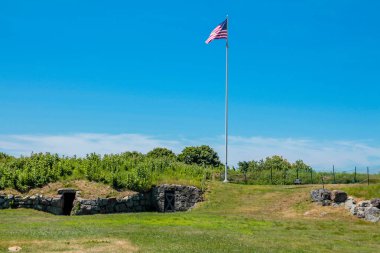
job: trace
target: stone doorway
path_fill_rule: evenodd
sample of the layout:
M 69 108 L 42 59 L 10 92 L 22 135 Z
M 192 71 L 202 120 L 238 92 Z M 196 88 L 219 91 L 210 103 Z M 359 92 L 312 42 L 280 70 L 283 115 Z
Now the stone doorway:
M 63 215 L 70 215 L 71 211 L 73 207 L 73 203 L 75 199 L 75 192 L 67 192 L 63 194 Z
M 170 190 L 166 190 L 164 194 L 165 196 L 164 208 L 164 212 L 175 212 L 175 192 Z

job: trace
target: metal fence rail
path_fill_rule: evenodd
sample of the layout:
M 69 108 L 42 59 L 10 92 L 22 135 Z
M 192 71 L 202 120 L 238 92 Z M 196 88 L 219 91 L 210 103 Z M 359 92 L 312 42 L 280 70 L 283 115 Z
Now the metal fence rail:
M 354 169 L 346 170 L 347 169 L 342 170 L 333 166 L 330 170 L 322 169 L 315 169 L 307 171 L 294 169 L 288 170 L 264 170 L 250 171 L 244 175 L 243 173 L 238 170 L 229 172 L 229 181 L 237 183 L 260 184 L 287 185 L 294 184 L 360 184 L 367 183 L 368 185 L 372 183 L 380 183 L 380 174 L 371 174 L 370 167 L 360 168 L 355 167 Z

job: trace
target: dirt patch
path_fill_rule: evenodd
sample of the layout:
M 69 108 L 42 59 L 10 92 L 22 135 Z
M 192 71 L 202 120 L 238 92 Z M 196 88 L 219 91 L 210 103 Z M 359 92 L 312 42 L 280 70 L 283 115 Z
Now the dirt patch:
M 304 185 L 300 186 L 288 186 L 275 188 L 270 192 L 260 192 L 253 189 L 249 192 L 239 195 L 239 203 L 234 210 L 234 213 L 254 217 L 282 219 L 322 219 L 326 220 L 337 219 L 352 219 L 351 215 L 342 206 L 336 207 L 329 206 L 327 207 L 318 206 L 316 203 L 312 203 L 310 199 L 310 190 L 319 187 L 316 185 Z M 327 189 L 340 189 L 341 185 L 328 185 Z
M 70 240 L 48 241 L 44 240 L 34 241 L 17 242 L 17 244 L 22 245 L 23 249 L 27 251 L 46 252 L 46 253 L 53 252 L 74 253 L 99 252 L 124 252 L 131 253 L 136 252 L 139 250 L 137 246 L 133 245 L 130 241 L 126 240 L 114 239 L 110 239 L 92 239 Z
M 122 191 L 118 191 L 107 185 L 101 183 L 86 181 L 88 180 L 74 180 L 72 181 L 51 183 L 41 188 L 36 188 L 31 190 L 27 193 L 25 195 L 41 194 L 45 196 L 56 196 L 58 189 L 63 188 L 73 188 L 78 190 L 82 193 L 80 194 L 82 198 L 93 199 L 100 197 L 106 198 L 107 197 L 113 197 L 122 198 L 128 196 L 134 195 L 136 192 L 131 191 L 127 190 Z
M 12 246 L 8 248 L 8 251 L 11 252 L 19 252 L 22 248 L 18 246 Z
M 67 253 L 92 252 L 137 252 L 138 248 L 128 241 L 124 240 L 90 240 L 88 241 L 67 241 L 60 245 L 55 245 L 54 252 L 58 250 L 58 251 Z

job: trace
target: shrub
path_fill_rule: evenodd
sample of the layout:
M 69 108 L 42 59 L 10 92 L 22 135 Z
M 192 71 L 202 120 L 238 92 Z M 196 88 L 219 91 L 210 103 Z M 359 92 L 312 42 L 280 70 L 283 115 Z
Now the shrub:
M 218 154 L 210 147 L 206 145 L 201 145 L 203 146 L 190 147 L 186 147 L 178 156 L 179 161 L 181 161 L 187 164 L 195 164 L 203 166 L 211 166 L 216 167 L 220 165 L 221 163 Z
M 176 159 L 176 156 L 174 152 L 166 148 L 154 148 L 153 150 L 147 153 L 147 157 L 150 158 L 163 158 L 172 159 Z

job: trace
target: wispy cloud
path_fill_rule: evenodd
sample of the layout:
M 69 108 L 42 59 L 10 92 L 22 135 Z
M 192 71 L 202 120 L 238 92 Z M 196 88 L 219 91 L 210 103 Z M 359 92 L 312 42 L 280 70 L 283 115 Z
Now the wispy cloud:
M 229 149 L 229 164 L 236 165 L 238 161 L 247 160 L 257 160 L 274 155 L 281 155 L 292 162 L 298 159 L 302 159 L 307 163 L 318 169 L 330 169 L 333 164 L 339 169 L 352 169 L 354 165 L 361 167 L 370 166 L 372 170 L 379 170 L 380 166 L 380 146 L 371 144 L 363 141 L 341 140 L 326 140 L 322 141 L 311 139 L 280 138 L 230 136 Z M 75 155 L 82 156 L 88 153 L 94 152 L 102 154 L 111 153 L 118 153 L 126 151 L 137 151 L 145 153 L 156 147 L 166 147 L 178 153 L 185 147 L 191 145 L 200 145 L 204 144 L 212 146 L 220 155 L 224 160 L 224 147 L 223 136 L 213 138 L 201 139 L 188 139 L 180 138 L 173 140 L 139 134 L 109 134 L 83 133 L 81 134 L 51 135 L 0 135 L 0 151 L 15 155 L 27 155 L 33 152 L 46 152 L 57 153 L 63 155 Z
M 177 141 L 163 140 L 149 136 L 137 134 L 102 134 L 84 133 L 82 134 L 60 135 L 0 135 L 0 151 L 16 155 L 27 155 L 33 152 L 45 152 L 56 153 L 64 155 L 74 155 L 83 156 L 86 154 L 94 152 L 102 154 L 111 153 L 118 153 L 126 151 L 132 151 L 147 152 L 156 147 L 167 147 L 175 150 L 181 144 Z
M 356 166 L 363 170 L 365 166 L 369 166 L 373 169 L 379 170 L 380 166 L 380 146 L 374 146 L 364 142 L 356 141 L 344 141 L 328 140 L 322 141 L 311 139 L 279 138 L 252 137 L 246 138 L 232 135 L 230 143 L 230 154 L 232 163 L 236 163 L 243 158 L 256 160 L 274 155 L 281 155 L 292 162 L 301 159 L 315 168 L 322 170 L 330 170 L 333 164 L 337 169 L 344 170 L 352 169 Z M 222 145 L 216 149 L 222 150 Z

